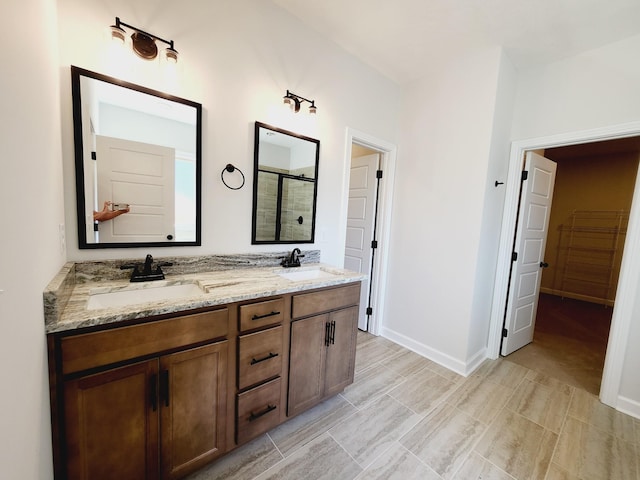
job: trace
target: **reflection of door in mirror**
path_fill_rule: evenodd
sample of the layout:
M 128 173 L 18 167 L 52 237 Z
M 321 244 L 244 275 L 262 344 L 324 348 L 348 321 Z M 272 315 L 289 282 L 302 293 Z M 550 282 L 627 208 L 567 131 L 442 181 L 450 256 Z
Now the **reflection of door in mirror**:
M 254 184 L 253 243 L 310 243 L 314 241 L 315 212 L 317 187 L 316 183 L 319 151 L 319 141 L 256 122 L 255 169 Z
M 200 104 L 72 66 L 72 74 L 79 248 L 92 248 L 151 246 L 200 245 L 200 223 L 201 109 Z
M 112 202 L 114 209 L 124 204 L 128 206 L 129 212 L 114 218 L 107 222 L 98 222 L 97 241 L 108 242 L 153 242 L 170 241 L 175 238 L 175 224 L 174 217 L 175 149 L 168 147 L 97 135 L 96 141 L 97 185 L 97 203 L 93 210 L 98 210 L 107 202 Z

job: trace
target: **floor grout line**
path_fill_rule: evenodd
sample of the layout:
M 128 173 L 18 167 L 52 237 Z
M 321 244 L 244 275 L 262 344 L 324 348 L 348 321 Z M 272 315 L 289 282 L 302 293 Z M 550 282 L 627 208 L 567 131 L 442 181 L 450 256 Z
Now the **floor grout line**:
M 570 414 L 576 392 L 582 389 L 547 374 L 502 358 L 495 360 L 488 360 L 472 374 L 467 377 L 449 377 L 442 374 L 430 362 L 420 366 L 411 359 L 401 360 L 405 370 L 417 369 L 407 374 L 402 373 L 402 369 L 389 366 L 392 360 L 401 358 L 408 350 L 394 350 L 381 343 L 377 346 L 372 344 L 379 338 L 371 336 L 358 344 L 357 349 L 368 344 L 371 351 L 380 350 L 385 353 L 378 360 L 357 371 L 357 376 L 367 372 L 374 367 L 392 374 L 392 382 L 399 381 L 391 386 L 385 385 L 372 396 L 357 404 L 347 398 L 348 389 L 338 394 L 343 402 L 336 406 L 330 405 L 330 410 L 324 414 L 329 415 L 347 406 L 346 416 L 341 417 L 342 413 L 336 415 L 339 420 L 314 432 L 312 419 L 293 431 L 293 435 L 309 426 L 309 438 L 304 437 L 284 455 L 269 431 L 265 434 L 273 448 L 270 452 L 277 452 L 281 459 L 252 478 L 263 478 L 274 473 L 279 479 L 278 468 L 282 468 L 284 462 L 300 452 L 312 442 L 319 441 L 325 436 L 335 442 L 361 470 L 353 479 L 364 478 L 368 469 L 394 449 L 401 451 L 403 456 L 408 452 L 410 456 L 439 478 L 443 478 L 433 468 L 400 442 L 437 409 L 447 406 L 472 418 L 480 424 L 480 432 L 464 455 L 455 458 L 455 469 L 447 472 L 447 479 L 456 480 L 465 463 L 475 455 L 494 468 L 515 480 L 515 477 L 479 453 L 477 449 L 487 434 L 507 412 L 511 412 L 557 436 L 541 478 L 547 478 L 552 466 L 571 475 L 576 475 L 554 462 L 559 448 L 561 436 L 565 434 L 567 420 L 575 416 Z M 385 447 L 365 464 L 360 464 L 348 450 L 330 433 L 333 429 L 343 425 L 356 415 L 362 413 L 375 402 L 381 400 L 385 395 L 415 417 L 415 422 L 398 433 L 387 446 L 384 441 L 378 444 Z M 538 387 L 552 390 L 569 386 L 569 400 L 557 433 L 542 424 L 545 420 L 535 421 L 517 411 L 518 405 L 509 406 L 514 398 L 525 386 L 525 381 L 533 383 Z M 464 389 L 468 379 L 476 376 L 483 382 L 490 382 L 511 390 L 501 407 L 488 423 L 484 423 L 459 408 L 460 400 L 453 397 Z M 394 390 L 412 381 L 412 377 L 425 374 L 426 370 L 445 381 L 447 386 L 446 393 L 431 403 L 428 410 L 421 414 L 391 394 Z M 640 426 L 633 423 L 633 427 L 635 460 L 634 464 L 636 476 L 636 480 L 640 480 Z M 526 375 L 520 375 L 514 386 L 499 383 L 514 376 L 513 367 L 525 369 Z M 508 370 L 499 372 L 498 376 L 491 378 L 495 368 L 503 369 L 498 362 L 513 365 Z M 624 439 L 613 433 L 602 429 L 588 422 L 582 422 L 615 438 Z M 543 383 L 544 376 L 559 383 Z M 542 376 L 537 380 L 531 379 L 531 372 Z M 375 411 L 366 413 L 375 419 Z M 542 447 L 542 441 L 537 447 L 537 453 Z M 359 331 L 359 335 L 368 335 Z

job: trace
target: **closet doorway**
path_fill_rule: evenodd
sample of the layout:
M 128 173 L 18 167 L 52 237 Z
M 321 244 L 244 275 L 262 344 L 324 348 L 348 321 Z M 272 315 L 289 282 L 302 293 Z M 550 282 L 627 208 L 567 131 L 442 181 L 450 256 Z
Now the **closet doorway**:
M 533 342 L 508 356 L 509 360 L 553 377 L 597 395 L 600 388 L 622 256 L 640 156 L 640 138 L 633 137 L 585 144 L 545 149 L 544 156 L 557 163 L 557 173 L 547 237 L 545 260 L 550 266 L 543 270 Z
M 344 256 L 344 267 L 368 275 L 362 283 L 358 329 L 378 335 L 383 319 L 385 305 L 386 277 L 388 258 L 393 190 L 397 146 L 391 143 L 347 127 L 345 169 L 343 189 L 344 208 L 343 219 L 345 245 Z

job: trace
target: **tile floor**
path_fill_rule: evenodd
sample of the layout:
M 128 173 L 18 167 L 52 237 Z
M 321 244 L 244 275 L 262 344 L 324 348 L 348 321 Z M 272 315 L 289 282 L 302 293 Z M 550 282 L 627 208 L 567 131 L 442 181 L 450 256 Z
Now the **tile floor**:
M 191 476 L 188 480 L 316 480 L 371 480 L 376 479 L 427 480 L 640 480 L 640 421 L 605 406 L 594 395 L 504 359 L 486 362 L 471 376 L 464 378 L 385 339 L 359 332 L 355 382 L 343 392 L 234 451 L 214 464 Z

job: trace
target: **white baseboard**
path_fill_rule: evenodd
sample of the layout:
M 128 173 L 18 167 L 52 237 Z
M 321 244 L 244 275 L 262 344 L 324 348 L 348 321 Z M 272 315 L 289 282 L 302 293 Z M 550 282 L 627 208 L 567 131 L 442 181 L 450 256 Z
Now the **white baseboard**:
M 618 402 L 617 400 L 616 410 L 634 417 L 640 419 L 640 402 L 621 396 L 618 396 Z
M 388 328 L 383 326 L 380 333 L 384 337 L 454 372 L 466 377 L 479 367 L 482 362 L 487 358 L 487 349 L 485 348 L 473 355 L 468 362 L 464 362 L 453 357 L 414 340 L 413 339 Z
M 465 376 L 467 376 L 474 372 L 485 360 L 489 358 L 488 353 L 487 347 L 483 347 L 483 348 L 470 358 L 466 363 L 466 372 L 467 372 Z

